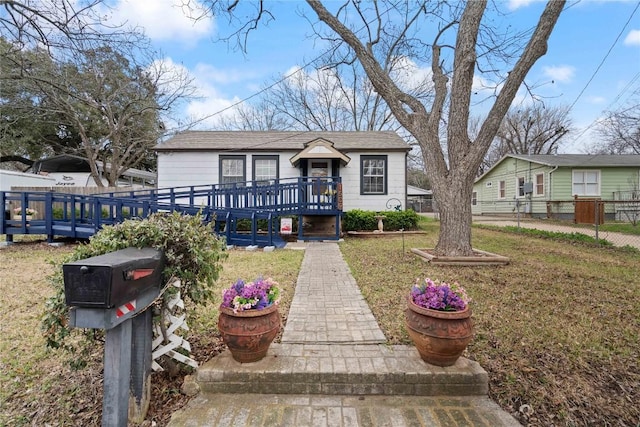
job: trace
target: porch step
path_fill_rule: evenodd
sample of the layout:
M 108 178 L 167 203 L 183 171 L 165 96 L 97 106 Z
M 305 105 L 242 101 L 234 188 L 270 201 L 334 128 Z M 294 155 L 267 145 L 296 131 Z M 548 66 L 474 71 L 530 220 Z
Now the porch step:
M 197 381 L 202 391 L 212 393 L 360 395 L 466 396 L 479 395 L 486 396 L 488 392 L 488 376 L 478 363 L 461 357 L 454 366 L 444 368 L 430 365 L 421 360 L 415 348 L 409 346 L 357 345 L 352 344 L 272 344 L 266 357 L 259 362 L 242 364 L 233 360 L 228 350 L 210 360 L 198 369 Z

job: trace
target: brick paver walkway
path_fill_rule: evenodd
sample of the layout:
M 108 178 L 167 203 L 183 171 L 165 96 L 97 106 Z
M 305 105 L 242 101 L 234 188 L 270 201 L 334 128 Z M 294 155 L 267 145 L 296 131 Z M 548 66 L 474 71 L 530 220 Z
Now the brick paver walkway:
M 365 344 L 383 344 L 386 340 L 347 266 L 337 245 L 329 243 L 309 243 L 306 250 L 282 340 L 282 344 L 293 343 L 342 343 Z
M 487 373 L 475 362 L 462 358 L 452 367 L 443 368 L 425 364 L 412 346 L 385 346 L 385 339 L 346 264 L 336 243 L 308 243 L 281 343 L 272 344 L 266 357 L 258 362 L 246 364 L 235 363 L 227 350 L 197 369 L 197 380 L 202 392 L 184 408 L 174 414 L 169 426 L 196 426 L 367 427 L 397 426 L 418 427 L 510 427 L 521 425 L 487 397 Z

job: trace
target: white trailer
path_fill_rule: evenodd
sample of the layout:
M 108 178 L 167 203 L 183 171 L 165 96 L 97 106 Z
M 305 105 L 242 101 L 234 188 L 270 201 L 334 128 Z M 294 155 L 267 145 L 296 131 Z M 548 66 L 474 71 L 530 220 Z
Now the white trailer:
M 6 170 L 0 170 L 0 191 L 11 191 L 13 187 L 52 187 L 56 185 L 56 178 L 30 173 L 25 173 Z

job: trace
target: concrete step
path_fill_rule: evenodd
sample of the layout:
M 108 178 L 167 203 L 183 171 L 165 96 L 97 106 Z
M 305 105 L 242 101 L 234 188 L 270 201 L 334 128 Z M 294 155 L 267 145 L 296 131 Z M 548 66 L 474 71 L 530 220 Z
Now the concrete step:
M 242 364 L 233 360 L 228 350 L 210 360 L 198 369 L 197 382 L 202 391 L 212 393 L 297 394 L 349 395 L 458 396 L 488 395 L 488 376 L 478 363 L 461 357 L 454 366 L 444 368 L 430 365 L 421 360 L 415 348 L 408 346 L 317 344 L 272 344 L 266 357 L 259 362 Z
M 522 427 L 519 423 L 486 396 L 463 396 L 453 397 L 431 396 L 355 396 L 319 395 L 215 394 L 201 393 L 187 404 L 186 408 L 174 413 L 167 427 L 212 426 L 250 426 L 307 427 L 387 427 L 391 426 L 452 427 Z

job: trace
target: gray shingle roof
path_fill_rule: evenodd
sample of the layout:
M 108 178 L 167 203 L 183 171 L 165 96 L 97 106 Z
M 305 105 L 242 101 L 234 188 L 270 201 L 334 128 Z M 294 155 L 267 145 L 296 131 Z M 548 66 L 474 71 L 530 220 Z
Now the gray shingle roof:
M 640 155 L 598 155 L 576 154 L 540 155 L 521 155 L 511 154 L 507 156 L 550 166 L 569 167 L 625 167 L 640 167 Z
M 342 152 L 367 150 L 382 151 L 406 151 L 410 149 L 409 145 L 394 132 L 388 131 L 382 132 L 326 132 L 314 131 L 310 132 L 296 131 L 187 131 L 179 134 L 153 147 L 157 151 L 298 151 L 303 149 L 305 143 L 321 138 L 334 143 L 334 147 Z

